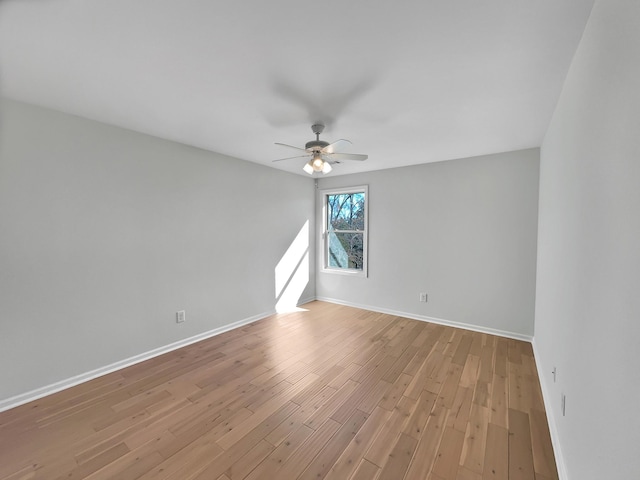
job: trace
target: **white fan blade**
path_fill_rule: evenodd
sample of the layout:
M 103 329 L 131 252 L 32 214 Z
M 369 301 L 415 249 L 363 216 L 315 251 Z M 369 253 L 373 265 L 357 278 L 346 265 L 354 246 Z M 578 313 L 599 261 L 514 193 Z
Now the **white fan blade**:
M 367 159 L 369 155 L 363 154 L 340 153 L 327 154 L 329 159 L 334 160 L 350 160 L 363 161 Z
M 275 144 L 300 151 L 307 152 L 307 150 L 303 148 L 298 147 L 282 143 L 276 142 L 275 143 Z
M 302 156 L 298 156 L 283 158 L 274 160 L 271 162 L 277 162 L 287 160 L 302 158 L 309 158 L 309 155 L 300 155 Z
M 328 145 L 321 150 L 322 153 L 332 154 L 337 152 L 347 147 L 353 143 L 348 140 L 344 139 L 340 139 Z

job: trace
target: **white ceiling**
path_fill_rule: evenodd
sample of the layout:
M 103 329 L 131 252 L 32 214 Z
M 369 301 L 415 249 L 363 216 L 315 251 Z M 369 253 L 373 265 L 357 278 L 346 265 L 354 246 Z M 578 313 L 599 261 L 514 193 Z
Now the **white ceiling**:
M 330 142 L 344 137 L 354 142 L 350 152 L 370 154 L 367 162 L 349 162 L 335 167 L 332 175 L 371 170 L 521 149 L 540 145 L 594 0 L 327 0 L 323 1 L 289 0 L 0 0 L 0 93 L 5 96 L 301 174 L 304 160 L 271 163 L 273 159 L 290 156 L 296 152 L 274 145 L 275 141 L 301 146 L 314 138 L 309 125 L 320 121 L 328 126 L 321 138 Z

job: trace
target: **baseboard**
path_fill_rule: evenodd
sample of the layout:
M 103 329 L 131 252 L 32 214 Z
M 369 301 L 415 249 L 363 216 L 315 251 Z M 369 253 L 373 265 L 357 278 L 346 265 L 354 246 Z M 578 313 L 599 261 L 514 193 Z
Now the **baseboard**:
M 272 311 L 252 316 L 232 323 L 161 347 L 64 380 L 5 399 L 0 401 L 0 412 L 5 411 L 85 382 L 183 347 L 259 320 L 276 313 Z M 531 337 L 504 331 L 430 317 L 367 305 L 358 304 L 325 297 L 311 297 L 300 300 L 299 305 L 303 305 L 312 301 L 317 300 L 382 313 L 464 329 L 531 342 Z M 548 396 L 545 394 L 545 403 Z M 554 449 L 557 442 L 554 440 Z
M 318 299 L 314 296 L 309 297 L 304 299 L 300 299 L 298 303 L 297 304 L 298 307 L 300 307 L 307 303 L 313 302 L 314 301 Z
M 33 390 L 0 401 L 0 412 L 5 411 L 77 385 L 113 372 L 195 343 L 262 319 L 275 314 L 273 311 L 252 316 L 215 329 L 169 344 L 88 372 Z
M 537 360 L 536 362 L 536 366 L 546 412 L 555 458 L 559 476 L 559 480 L 569 480 L 561 448 L 561 444 L 555 419 L 551 414 L 553 412 L 552 407 L 552 394 L 548 391 L 546 379 L 543 371 L 539 368 Z M 535 339 L 535 336 L 532 345 L 535 359 L 541 358 L 538 354 L 538 350 Z
M 452 321 L 405 312 L 367 305 L 363 305 L 325 297 L 316 297 L 317 300 L 342 305 L 358 308 L 375 312 L 393 315 L 447 326 L 489 334 L 524 341 L 531 343 L 534 337 L 526 335 L 475 325 Z

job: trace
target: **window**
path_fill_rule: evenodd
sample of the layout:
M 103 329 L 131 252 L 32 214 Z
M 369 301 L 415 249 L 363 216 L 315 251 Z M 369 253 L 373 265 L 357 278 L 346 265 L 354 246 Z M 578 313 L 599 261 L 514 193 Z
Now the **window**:
M 329 272 L 367 276 L 367 244 L 368 190 L 367 185 L 345 189 L 335 190 L 327 190 L 322 192 L 323 204 L 323 227 L 324 271 Z

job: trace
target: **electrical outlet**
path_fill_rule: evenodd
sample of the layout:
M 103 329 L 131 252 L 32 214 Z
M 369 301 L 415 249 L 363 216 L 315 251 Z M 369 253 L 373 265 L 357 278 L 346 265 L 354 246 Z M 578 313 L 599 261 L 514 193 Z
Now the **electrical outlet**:
M 176 312 L 176 323 L 182 323 L 186 321 L 186 312 L 187 311 L 184 310 Z
M 561 399 L 561 411 L 563 418 L 566 414 L 566 395 L 563 393 L 562 392 Z
M 428 297 L 427 293 L 420 293 L 419 296 L 419 301 L 422 302 L 426 303 L 428 298 Z

